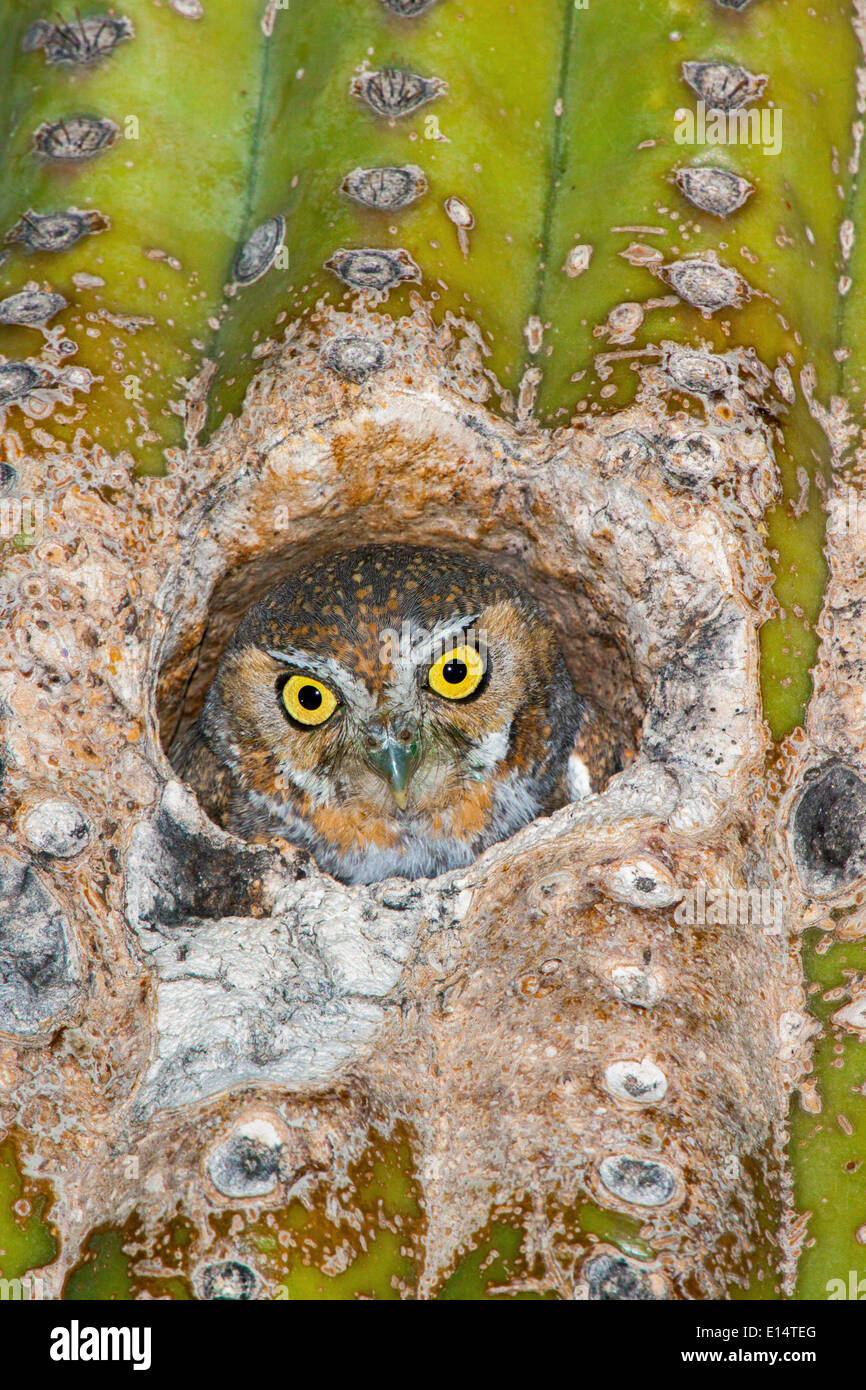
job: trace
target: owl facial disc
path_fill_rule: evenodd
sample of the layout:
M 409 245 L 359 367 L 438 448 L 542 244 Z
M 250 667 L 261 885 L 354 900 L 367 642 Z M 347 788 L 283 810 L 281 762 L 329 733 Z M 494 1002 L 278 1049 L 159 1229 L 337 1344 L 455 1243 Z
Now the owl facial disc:
M 393 876 L 421 878 L 468 865 L 482 850 L 566 802 L 568 759 L 585 716 L 585 706 L 573 686 L 553 627 L 529 596 L 510 578 L 468 556 L 429 548 L 387 544 L 366 546 L 322 557 L 292 571 L 248 609 L 232 636 L 207 695 L 197 728 L 179 752 L 175 765 L 199 793 L 203 806 L 223 827 L 251 839 L 278 836 L 311 851 L 321 868 L 348 883 L 374 882 Z

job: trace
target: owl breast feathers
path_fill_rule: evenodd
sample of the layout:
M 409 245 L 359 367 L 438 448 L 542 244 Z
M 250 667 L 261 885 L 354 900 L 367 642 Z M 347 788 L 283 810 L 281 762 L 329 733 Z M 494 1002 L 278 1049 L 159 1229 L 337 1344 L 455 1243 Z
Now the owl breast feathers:
M 600 726 L 572 685 L 553 627 L 514 582 L 489 568 L 443 551 L 387 544 L 326 557 L 294 573 L 247 610 L 222 657 L 198 722 L 171 753 L 176 769 L 196 791 L 203 809 L 223 828 L 252 840 L 277 835 L 310 851 L 323 870 L 348 883 L 431 876 L 469 864 L 479 852 L 565 802 L 594 789 L 595 781 L 616 769 L 609 747 L 602 747 L 592 776 L 578 750 L 591 746 Z

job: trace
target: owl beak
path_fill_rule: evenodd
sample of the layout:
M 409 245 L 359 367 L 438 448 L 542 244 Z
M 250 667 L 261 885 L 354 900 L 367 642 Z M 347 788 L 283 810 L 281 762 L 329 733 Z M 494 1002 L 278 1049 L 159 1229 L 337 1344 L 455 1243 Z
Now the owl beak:
M 404 730 L 397 732 L 390 728 L 375 725 L 368 730 L 370 742 L 365 755 L 369 765 L 389 786 L 397 806 L 402 810 L 408 806 L 409 784 L 420 760 L 420 747 L 416 731 L 411 730 L 411 738 L 407 738 Z

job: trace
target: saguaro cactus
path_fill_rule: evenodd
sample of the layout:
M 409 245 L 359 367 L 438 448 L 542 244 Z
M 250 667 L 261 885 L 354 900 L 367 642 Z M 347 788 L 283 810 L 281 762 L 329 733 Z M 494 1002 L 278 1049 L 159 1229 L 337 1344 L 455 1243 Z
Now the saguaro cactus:
M 8 1279 L 36 1270 L 52 1297 L 545 1296 L 603 1298 L 842 1297 L 866 1239 L 862 1151 L 864 808 L 860 317 L 861 15 L 835 3 L 499 0 L 133 0 L 111 7 L 3 0 L 0 342 L 2 581 L 0 904 L 0 1272 Z M 440 879 L 346 887 L 283 842 L 249 845 L 212 826 L 170 765 L 171 743 L 194 719 L 236 618 L 288 565 L 359 541 L 406 539 L 484 557 L 521 579 L 557 623 L 574 680 L 619 729 L 631 761 L 609 784 Z

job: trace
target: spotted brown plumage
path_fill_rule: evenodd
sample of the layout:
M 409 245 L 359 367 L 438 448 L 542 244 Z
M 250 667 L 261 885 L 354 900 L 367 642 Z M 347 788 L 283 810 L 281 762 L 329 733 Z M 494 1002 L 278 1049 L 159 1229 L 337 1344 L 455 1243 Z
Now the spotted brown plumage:
M 591 748 L 598 770 L 613 770 L 602 728 L 572 684 L 554 630 L 530 598 L 507 576 L 463 556 L 418 547 L 384 544 L 327 556 L 291 574 L 250 608 L 238 626 L 219 664 L 197 725 L 172 753 L 175 767 L 193 787 L 207 813 L 225 828 L 250 840 L 278 835 L 310 851 L 324 870 L 349 883 L 428 876 L 468 864 L 483 849 L 598 784 L 584 749 Z

